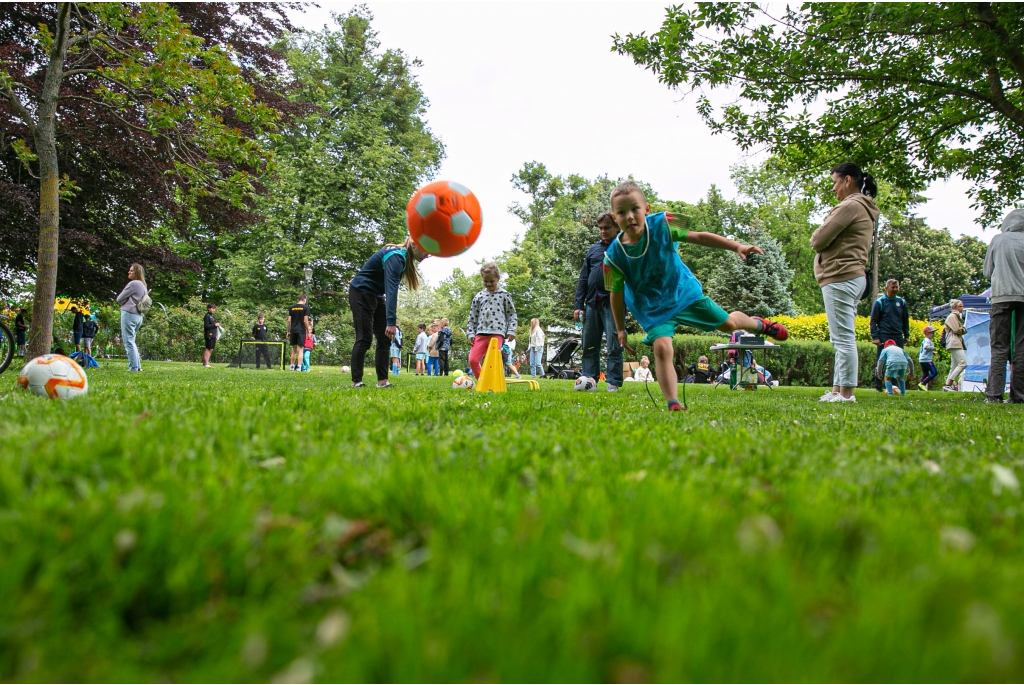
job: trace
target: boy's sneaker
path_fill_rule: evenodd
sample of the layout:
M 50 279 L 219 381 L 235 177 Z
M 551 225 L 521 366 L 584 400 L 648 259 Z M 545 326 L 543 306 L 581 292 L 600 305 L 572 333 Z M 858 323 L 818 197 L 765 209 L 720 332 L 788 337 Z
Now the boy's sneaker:
M 828 391 L 819 398 L 819 402 L 837 402 L 841 395 L 832 391 Z
M 376 385 L 375 387 L 379 389 L 394 388 L 395 386 L 389 382 L 385 382 L 385 384 L 381 385 Z
M 943 393 L 944 392 L 953 392 L 954 390 L 953 386 L 948 385 L 944 385 L 942 388 Z
M 852 396 L 848 398 L 844 398 L 840 393 L 839 395 L 837 392 L 835 402 L 856 403 L 856 397 L 851 395 Z
M 668 403 L 668 411 L 686 411 L 686 408 L 677 400 L 673 400 Z
M 918 383 L 918 388 L 922 391 L 928 391 L 928 387 L 926 385 Z
M 619 391 L 619 387 L 618 386 L 610 385 L 610 384 L 606 386 L 606 392 L 611 393 L 617 392 Z
M 788 339 L 789 333 L 785 326 L 779 323 L 769 321 L 760 317 L 751 317 L 762 323 L 762 330 L 760 332 L 772 338 L 777 341 L 784 341 Z

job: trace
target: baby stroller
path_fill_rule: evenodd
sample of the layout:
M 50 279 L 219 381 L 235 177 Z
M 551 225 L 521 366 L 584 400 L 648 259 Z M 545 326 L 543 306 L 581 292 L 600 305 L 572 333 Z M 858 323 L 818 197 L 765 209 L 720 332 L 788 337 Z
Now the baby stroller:
M 573 357 L 580 347 L 580 340 L 577 338 L 568 338 L 562 344 L 553 358 L 548 363 L 545 373 L 545 377 L 567 380 L 574 380 L 580 377 L 581 373 L 577 368 L 573 368 Z

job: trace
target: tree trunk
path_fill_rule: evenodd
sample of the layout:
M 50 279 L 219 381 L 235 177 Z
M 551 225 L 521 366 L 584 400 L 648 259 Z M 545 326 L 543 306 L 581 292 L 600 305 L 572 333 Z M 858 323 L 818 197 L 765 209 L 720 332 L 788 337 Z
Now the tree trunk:
M 32 318 L 27 349 L 28 358 L 33 358 L 50 352 L 53 335 L 53 317 L 57 274 L 59 227 L 59 174 L 56 144 L 56 105 L 63 74 L 70 20 L 70 5 L 65 3 L 60 6 L 46 75 L 37 110 L 37 120 L 33 129 L 35 152 L 39 159 L 40 175 L 40 197 L 39 242 Z

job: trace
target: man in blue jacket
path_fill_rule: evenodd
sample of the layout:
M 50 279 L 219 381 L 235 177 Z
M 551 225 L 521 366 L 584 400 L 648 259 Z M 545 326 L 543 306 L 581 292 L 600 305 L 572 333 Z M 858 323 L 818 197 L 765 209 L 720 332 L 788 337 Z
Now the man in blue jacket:
M 583 374 L 597 380 L 600 370 L 600 349 L 602 333 L 606 337 L 607 351 L 606 388 L 608 392 L 616 392 L 622 384 L 622 348 L 619 344 L 611 309 L 609 295 L 604 285 L 602 265 L 607 248 L 619 231 L 611 214 L 606 212 L 598 218 L 597 225 L 600 232 L 600 241 L 590 247 L 583 262 L 575 295 L 574 322 L 583 319 L 582 352 Z
M 899 288 L 899 282 L 895 279 L 889 279 L 885 285 L 885 292 L 873 303 L 870 316 L 870 332 L 872 341 L 876 346 L 877 350 L 875 363 L 877 364 L 883 350 L 885 341 L 892 340 L 902 349 L 909 342 L 909 314 L 905 300 L 898 296 Z M 883 380 L 875 377 L 875 389 L 879 392 L 883 391 Z

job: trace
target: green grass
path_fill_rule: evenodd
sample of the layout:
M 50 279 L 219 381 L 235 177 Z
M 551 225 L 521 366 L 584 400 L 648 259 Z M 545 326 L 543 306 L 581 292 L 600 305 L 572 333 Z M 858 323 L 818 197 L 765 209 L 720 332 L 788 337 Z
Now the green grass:
M 12 389 L 14 374 L 4 374 L 0 402 L 0 679 L 43 681 L 257 681 L 275 678 L 371 681 L 682 681 L 1019 681 L 1024 679 L 1024 562 L 1020 494 L 995 480 L 993 464 L 1022 474 L 1022 414 L 1018 406 L 984 406 L 979 396 L 916 392 L 904 399 L 862 391 L 857 406 L 818 404 L 819 390 L 785 388 L 755 393 L 689 388 L 690 413 L 669 415 L 635 385 L 616 395 L 571 393 L 568 383 L 545 382 L 540 392 L 486 395 L 453 391 L 442 380 L 399 376 L 395 391 L 351 390 L 335 368 L 312 374 L 266 373 L 151 363 L 137 376 L 112 367 L 91 371 L 88 397 L 54 403 Z

